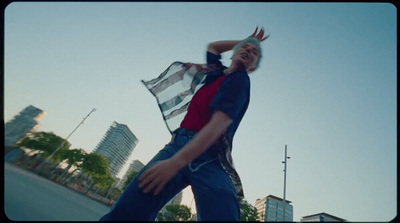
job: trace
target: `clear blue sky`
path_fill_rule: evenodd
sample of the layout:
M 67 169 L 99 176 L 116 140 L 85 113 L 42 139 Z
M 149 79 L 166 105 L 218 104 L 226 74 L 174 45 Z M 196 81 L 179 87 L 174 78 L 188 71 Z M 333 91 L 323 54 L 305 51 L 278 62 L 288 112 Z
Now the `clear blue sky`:
M 154 98 L 141 83 L 141 79 L 149 80 L 157 76 L 174 61 L 204 63 L 207 44 L 215 40 L 242 39 L 250 35 L 258 25 L 272 35 L 263 43 L 264 55 L 259 70 L 251 75 L 251 103 L 235 137 L 233 156 L 244 186 L 245 198 L 251 203 L 268 195 L 283 196 L 283 172 L 284 146 L 288 145 L 287 199 L 294 203 L 294 220 L 299 221 L 303 216 L 324 212 L 352 221 L 387 221 L 396 216 L 397 178 L 397 85 L 396 66 L 397 34 L 396 27 L 397 11 L 395 6 L 385 3 L 165 3 L 35 3 L 17 2 L 9 5 L 5 11 L 4 121 L 8 121 L 29 104 L 46 111 L 47 115 L 41 121 L 41 131 L 50 131 L 65 138 L 93 108 L 97 109 L 69 139 L 73 148 L 82 148 L 91 153 L 113 121 L 126 124 L 140 140 L 129 160 L 138 159 L 145 163 L 170 140 L 170 135 L 163 122 Z M 189 190 L 185 190 L 183 201 L 190 205 L 191 197 Z M 222 54 L 225 65 L 229 65 L 231 53 Z

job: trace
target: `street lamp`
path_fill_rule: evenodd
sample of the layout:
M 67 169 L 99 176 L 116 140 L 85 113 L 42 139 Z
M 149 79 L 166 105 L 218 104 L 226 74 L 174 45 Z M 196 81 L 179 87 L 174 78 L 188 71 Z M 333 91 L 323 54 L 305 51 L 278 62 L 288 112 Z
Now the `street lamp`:
M 81 124 L 85 124 L 83 122 L 87 119 L 92 112 L 96 111 L 96 110 L 94 107 L 87 116 L 83 118 L 83 119 L 78 125 L 67 137 L 53 152 L 50 156 L 46 157 L 48 158 L 40 164 L 37 169 L 39 171 L 44 164 L 48 162 L 53 155 L 59 150 L 68 139 L 78 128 Z
M 285 217 L 286 201 L 286 181 L 287 165 L 287 159 L 289 159 L 291 158 L 287 156 L 287 145 L 285 145 L 285 154 L 284 161 L 281 162 L 284 163 L 284 184 L 283 201 L 283 221 L 285 221 Z

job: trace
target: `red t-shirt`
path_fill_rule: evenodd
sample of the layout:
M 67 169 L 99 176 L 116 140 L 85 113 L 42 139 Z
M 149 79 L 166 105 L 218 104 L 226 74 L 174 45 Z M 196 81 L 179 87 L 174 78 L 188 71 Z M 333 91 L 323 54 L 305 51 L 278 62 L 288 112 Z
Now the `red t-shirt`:
M 210 104 L 213 98 L 216 94 L 221 83 L 227 76 L 223 75 L 215 81 L 211 83 L 200 88 L 193 97 L 188 108 L 188 111 L 185 117 L 180 126 L 180 127 L 195 131 L 197 132 L 208 123 L 211 117 Z

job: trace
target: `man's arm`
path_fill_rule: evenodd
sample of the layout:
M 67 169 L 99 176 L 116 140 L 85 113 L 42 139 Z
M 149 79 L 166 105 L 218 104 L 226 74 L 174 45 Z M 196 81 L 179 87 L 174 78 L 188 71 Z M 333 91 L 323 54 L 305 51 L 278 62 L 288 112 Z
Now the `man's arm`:
M 218 41 L 210 43 L 208 46 L 207 51 L 217 55 L 233 49 L 234 46 L 241 42 L 241 40 L 221 40 L 223 41 Z M 264 28 L 260 29 L 260 32 L 258 32 L 258 27 L 257 27 L 252 35 L 248 36 L 250 37 L 253 37 L 257 39 L 257 40 L 261 42 L 268 38 L 270 36 L 268 35 L 264 37 Z
M 195 159 L 204 152 L 214 143 L 215 143 L 218 138 L 220 138 L 232 122 L 231 118 L 223 112 L 216 110 L 212 115 L 210 122 L 204 126 L 192 140 L 170 159 L 177 163 L 179 170 Z
M 233 47 L 239 43 L 240 43 L 240 41 L 234 40 L 222 40 L 224 41 L 219 41 L 213 42 L 208 45 L 207 51 L 214 54 L 221 54 L 227 51 L 232 50 Z
M 231 118 L 223 112 L 218 110 L 213 113 L 211 119 L 198 133 L 190 142 L 185 145 L 182 149 L 169 159 L 156 163 L 142 174 L 139 179 L 140 183 L 138 187 L 143 188 L 143 192 L 147 193 L 154 189 L 154 195 L 157 195 L 168 181 L 174 177 L 179 170 L 187 165 L 208 149 L 226 130 L 232 122 Z

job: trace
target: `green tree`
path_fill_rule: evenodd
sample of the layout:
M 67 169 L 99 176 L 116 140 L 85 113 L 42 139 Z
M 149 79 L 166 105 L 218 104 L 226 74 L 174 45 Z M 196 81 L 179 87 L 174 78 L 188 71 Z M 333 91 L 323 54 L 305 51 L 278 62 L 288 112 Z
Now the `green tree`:
M 158 217 L 157 217 L 159 221 L 187 221 L 191 219 L 191 211 L 189 207 L 185 205 L 179 205 L 173 204 L 171 205 L 167 205 L 165 206 L 165 210 L 163 213 L 159 213 Z
M 17 144 L 18 146 L 27 148 L 31 149 L 35 151 L 42 151 L 42 157 L 45 158 L 49 156 L 52 153 L 63 143 L 62 147 L 59 149 L 68 149 L 70 144 L 66 141 L 64 144 L 64 139 L 58 136 L 51 132 L 34 132 L 30 134 L 23 137 Z M 54 160 L 58 157 L 56 157 L 52 160 Z
M 246 201 L 245 199 L 244 199 L 239 202 L 241 214 L 241 221 L 256 221 L 258 220 L 258 216 L 257 209 Z
M 69 150 L 68 148 L 62 147 L 50 158 L 51 163 L 53 163 L 53 167 L 50 170 L 50 174 L 53 176 L 57 168 L 61 163 L 63 161 L 67 159 L 66 154 Z M 57 177 L 56 175 L 55 177 Z
M 95 174 L 92 176 L 91 177 L 91 181 L 93 182 L 92 186 L 97 185 L 101 187 L 102 188 L 106 188 L 114 183 L 115 181 L 112 177 L 108 171 L 106 174 Z
M 59 163 L 62 159 L 62 151 L 69 148 L 69 143 L 62 138 L 58 136 L 51 132 L 33 132 L 22 137 L 17 143 L 17 146 L 31 149 L 34 152 L 39 151 L 41 158 L 45 159 L 51 154 L 58 148 L 59 148 L 58 152 L 52 156 L 50 161 L 53 163 Z M 37 157 L 31 162 L 30 166 L 35 166 L 36 162 L 41 159 L 38 159 L 39 156 L 35 156 Z M 57 165 L 53 165 L 52 172 L 56 169 Z
M 82 168 L 82 172 L 88 175 L 91 179 L 92 183 L 91 185 L 86 192 L 89 192 L 92 187 L 93 186 L 97 184 L 102 185 L 107 184 L 108 181 L 110 181 L 110 177 L 113 178 L 110 175 L 108 168 L 108 161 L 106 156 L 103 156 L 97 153 L 92 152 L 92 153 L 85 155 L 83 159 Z
M 68 171 L 73 167 L 71 166 L 75 166 L 77 167 L 74 171 L 74 172 L 81 168 L 81 165 L 84 158 L 85 152 L 84 150 L 80 149 L 71 149 L 73 150 L 68 150 L 64 151 L 63 156 L 67 161 L 68 165 L 61 177 L 62 178 L 63 178 L 67 175 Z
M 82 164 L 82 171 L 86 174 L 90 176 L 92 176 L 96 174 L 103 175 L 107 173 L 108 171 L 108 161 L 106 156 L 103 156 L 97 153 L 92 152 L 84 156 Z
M 127 179 L 124 186 L 123 190 L 127 189 L 126 188 L 133 179 L 138 173 L 139 172 L 133 171 L 127 176 Z

